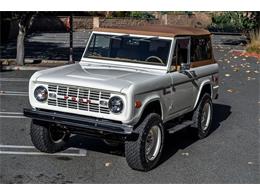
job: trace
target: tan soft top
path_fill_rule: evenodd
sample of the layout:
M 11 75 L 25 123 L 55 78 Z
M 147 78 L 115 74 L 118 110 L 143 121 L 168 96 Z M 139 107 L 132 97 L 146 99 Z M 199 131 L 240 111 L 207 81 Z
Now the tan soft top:
M 119 33 L 130 34 L 142 35 L 153 36 L 172 37 L 179 36 L 183 36 L 188 35 L 192 36 L 206 35 L 210 35 L 210 32 L 206 30 L 202 29 L 189 27 L 183 26 L 171 26 L 155 25 L 152 25 L 148 26 L 132 26 L 116 28 L 95 28 L 94 31 L 103 32 Z

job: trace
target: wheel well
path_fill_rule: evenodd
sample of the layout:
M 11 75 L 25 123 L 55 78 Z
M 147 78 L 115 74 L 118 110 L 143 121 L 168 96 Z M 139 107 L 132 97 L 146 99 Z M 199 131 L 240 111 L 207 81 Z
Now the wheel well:
M 209 84 L 205 84 L 207 85 L 204 85 L 201 91 L 200 96 L 201 97 L 204 93 L 208 93 L 211 97 L 211 92 L 212 94 L 211 89 L 211 85 Z
M 149 105 L 146 105 L 142 113 L 141 118 L 140 118 L 138 123 L 137 124 L 137 125 L 141 123 L 145 118 L 148 114 L 153 113 L 155 113 L 161 116 L 162 118 L 162 112 L 161 105 L 159 100 L 154 100 L 156 101 L 153 101 L 149 103 L 147 104 Z

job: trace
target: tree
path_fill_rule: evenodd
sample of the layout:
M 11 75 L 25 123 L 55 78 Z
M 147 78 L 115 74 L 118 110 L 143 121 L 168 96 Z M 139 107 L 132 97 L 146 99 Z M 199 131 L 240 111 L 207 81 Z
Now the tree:
M 24 65 L 24 58 L 25 54 L 24 47 L 24 41 L 26 34 L 28 30 L 31 26 L 35 17 L 37 14 L 37 12 L 17 12 L 16 14 L 18 18 L 19 23 L 18 21 L 19 30 L 17 38 L 17 46 L 16 61 L 17 65 Z

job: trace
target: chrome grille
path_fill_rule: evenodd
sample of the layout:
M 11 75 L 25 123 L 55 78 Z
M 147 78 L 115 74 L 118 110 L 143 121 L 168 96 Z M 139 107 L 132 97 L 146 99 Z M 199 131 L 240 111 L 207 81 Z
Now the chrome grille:
M 50 84 L 49 83 L 48 88 L 49 93 L 53 93 L 57 94 L 53 96 L 49 96 L 48 101 L 48 105 L 52 106 L 56 106 L 66 108 L 92 112 L 107 114 L 111 114 L 109 108 L 104 106 L 105 105 L 100 105 L 100 101 L 107 101 L 111 98 L 111 93 L 94 89 L 83 88 L 81 87 L 69 86 Z M 85 101 L 88 100 L 90 101 Z

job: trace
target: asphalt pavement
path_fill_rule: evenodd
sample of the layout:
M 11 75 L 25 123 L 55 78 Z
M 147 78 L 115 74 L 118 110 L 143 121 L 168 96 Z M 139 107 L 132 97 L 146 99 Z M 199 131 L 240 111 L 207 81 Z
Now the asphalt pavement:
M 188 128 L 167 137 L 161 164 L 151 172 L 138 172 L 129 168 L 124 157 L 124 151 L 122 146 L 115 148 L 106 146 L 102 141 L 79 136 L 73 136 L 68 144 L 69 148 L 65 151 L 54 155 L 45 155 L 37 151 L 32 145 L 29 134 L 31 120 L 22 116 L 23 108 L 30 107 L 28 99 L 28 80 L 35 71 L 6 71 L 0 73 L 0 183 L 260 183 L 259 149 L 260 144 L 259 133 L 260 118 L 259 113 L 260 100 L 259 95 L 259 61 L 255 58 L 243 56 L 234 56 L 231 51 L 235 49 L 244 49 L 243 38 L 231 36 L 214 36 L 214 54 L 220 65 L 220 84 L 219 99 L 214 101 L 213 131 L 206 139 L 197 140 Z

